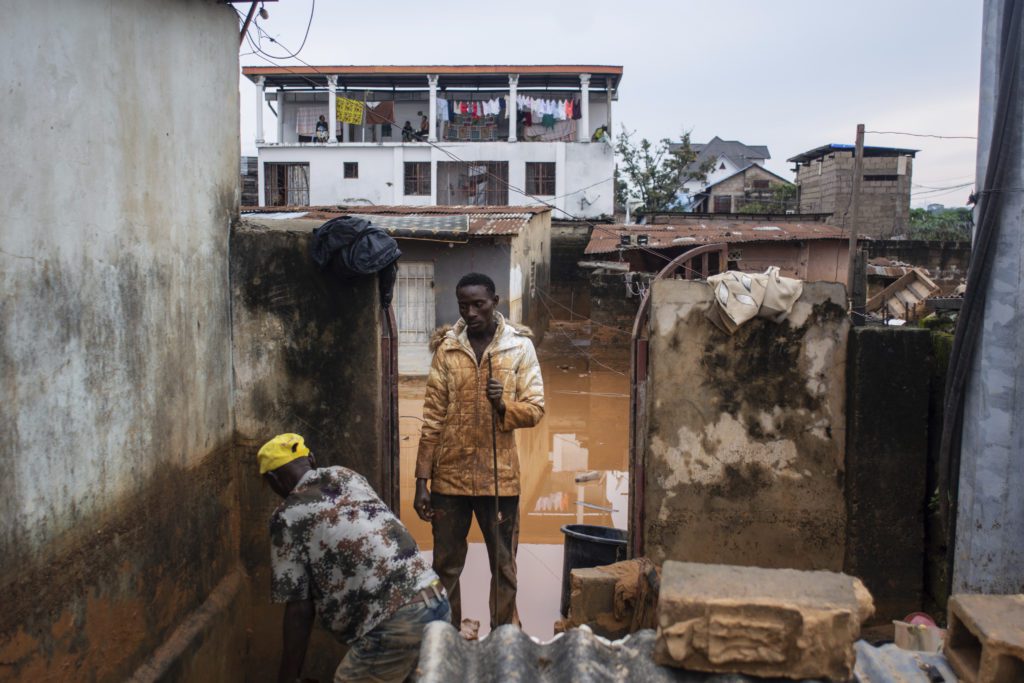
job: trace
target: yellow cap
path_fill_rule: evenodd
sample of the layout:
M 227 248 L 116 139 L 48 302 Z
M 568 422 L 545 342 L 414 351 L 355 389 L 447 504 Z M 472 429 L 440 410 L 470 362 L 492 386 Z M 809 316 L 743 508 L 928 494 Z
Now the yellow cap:
M 260 475 L 265 474 L 301 457 L 305 457 L 310 453 L 309 449 L 305 446 L 303 437 L 297 434 L 285 433 L 276 436 L 261 447 L 257 456 Z

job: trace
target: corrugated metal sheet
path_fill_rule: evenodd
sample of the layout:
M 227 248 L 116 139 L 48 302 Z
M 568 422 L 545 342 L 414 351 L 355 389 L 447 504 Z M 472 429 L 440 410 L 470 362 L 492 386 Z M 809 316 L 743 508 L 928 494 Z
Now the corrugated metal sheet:
M 546 643 L 537 642 L 513 626 L 500 627 L 481 641 L 467 641 L 447 622 L 432 622 L 425 630 L 417 672 L 420 683 L 449 683 L 460 681 L 487 683 L 512 682 L 537 683 L 601 683 L 624 682 L 662 683 L 752 683 L 773 680 L 732 674 L 711 674 L 658 666 L 652 658 L 656 632 L 649 630 L 640 631 L 622 640 L 613 642 L 597 636 L 585 627 L 571 630 Z M 861 640 L 856 645 L 857 661 L 854 678 L 861 683 L 954 683 L 956 679 L 943 656 L 902 650 L 892 645 L 876 648 Z
M 596 225 L 585 253 L 590 254 L 612 253 L 618 251 L 621 235 L 630 235 L 632 244 L 629 248 L 641 248 L 636 245 L 636 235 L 647 235 L 649 241 L 645 248 L 657 250 L 714 243 L 740 243 L 797 240 L 849 239 L 842 229 L 823 223 L 814 223 L 741 220 L 697 220 L 673 219 L 672 223 L 664 225 Z
M 354 215 L 369 220 L 397 237 L 422 237 L 452 235 L 491 236 L 519 234 L 535 216 L 550 212 L 549 207 L 535 206 L 365 206 L 353 207 L 331 206 L 311 207 L 277 207 L 247 211 L 244 215 L 254 218 L 268 218 L 303 212 L 306 219 L 322 221 L 345 215 Z

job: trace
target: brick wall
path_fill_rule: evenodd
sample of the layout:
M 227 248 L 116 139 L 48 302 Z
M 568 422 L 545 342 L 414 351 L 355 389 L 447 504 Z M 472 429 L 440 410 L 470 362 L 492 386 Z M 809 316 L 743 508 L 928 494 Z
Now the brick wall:
M 909 220 L 910 195 L 913 159 L 907 157 L 905 173 L 899 174 L 900 157 L 866 157 L 863 163 L 864 177 L 897 175 L 896 180 L 864 180 L 862 184 L 859 233 L 874 237 L 887 238 L 905 233 Z M 854 161 L 852 152 L 840 151 L 804 166 L 800 167 L 797 178 L 800 189 L 800 212 L 816 212 L 833 214 L 829 222 L 840 227 L 846 227 L 850 218 L 849 212 L 852 192 L 852 172 Z

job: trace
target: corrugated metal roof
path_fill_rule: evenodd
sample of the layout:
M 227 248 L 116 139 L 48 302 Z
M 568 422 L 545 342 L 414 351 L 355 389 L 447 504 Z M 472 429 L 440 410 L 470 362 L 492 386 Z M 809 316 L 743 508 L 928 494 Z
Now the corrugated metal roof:
M 480 641 L 466 641 L 448 622 L 432 622 L 425 629 L 417 672 L 418 680 L 424 683 L 450 683 L 456 681 L 491 683 L 518 681 L 529 683 L 602 683 L 642 681 L 646 683 L 734 683 L 763 681 L 767 679 L 730 674 L 712 674 L 659 666 L 652 657 L 656 635 L 653 630 L 640 631 L 620 641 L 610 641 L 595 635 L 586 627 L 572 629 L 546 643 L 540 643 L 513 626 L 502 626 Z M 861 640 L 855 646 L 857 657 L 855 678 L 862 683 L 897 681 L 904 683 L 954 683 L 956 679 L 942 655 L 906 651 L 891 645 L 876 648 Z
M 595 227 L 585 253 L 589 255 L 618 252 L 621 235 L 630 235 L 632 244 L 626 249 L 637 249 L 636 235 L 647 235 L 649 241 L 645 248 L 659 250 L 715 243 L 740 243 L 832 239 L 849 239 L 842 229 L 824 223 L 736 220 L 727 219 L 721 220 L 689 220 L 673 218 L 671 224 L 645 225 L 599 225 Z
M 354 215 L 368 220 L 397 237 L 423 237 L 451 235 L 488 236 L 517 235 L 527 226 L 534 216 L 550 212 L 549 207 L 525 206 L 365 206 L 352 207 L 331 206 L 310 207 L 280 207 L 246 210 L 245 215 L 256 218 L 268 219 L 276 216 L 304 212 L 307 220 L 325 221 L 345 215 Z
M 855 151 L 854 145 L 842 143 L 832 143 L 821 146 L 787 159 L 788 162 L 803 163 L 820 158 L 836 151 L 847 151 L 851 153 Z M 908 155 L 914 157 L 919 150 L 914 149 L 873 146 L 864 146 L 863 151 L 865 157 L 898 156 Z

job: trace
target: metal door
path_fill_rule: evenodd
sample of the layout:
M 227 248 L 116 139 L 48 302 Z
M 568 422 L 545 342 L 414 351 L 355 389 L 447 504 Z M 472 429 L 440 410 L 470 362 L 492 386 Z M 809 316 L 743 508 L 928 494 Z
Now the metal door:
M 407 262 L 400 262 L 397 284 L 396 307 L 400 344 L 426 344 L 435 325 L 434 266 L 433 262 Z

